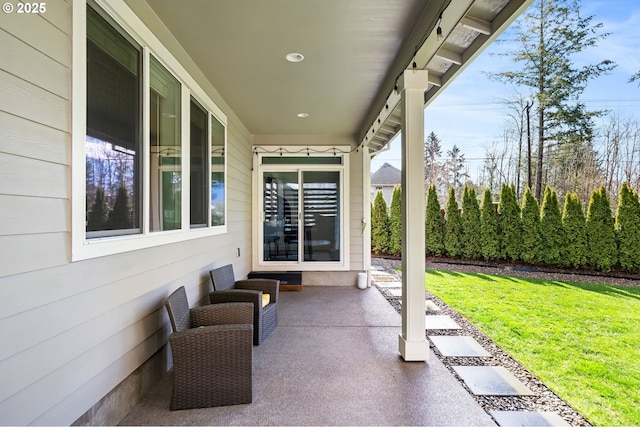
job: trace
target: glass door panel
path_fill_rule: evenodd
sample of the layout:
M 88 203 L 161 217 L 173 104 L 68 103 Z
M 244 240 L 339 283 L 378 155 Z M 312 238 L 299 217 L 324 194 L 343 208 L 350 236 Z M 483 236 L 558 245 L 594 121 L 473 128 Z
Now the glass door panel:
M 300 242 L 298 224 L 299 200 L 299 181 L 298 172 L 263 172 L 263 261 L 299 261 L 299 243 Z
M 340 261 L 340 196 L 339 192 L 340 186 L 340 171 L 304 171 L 302 175 L 303 187 L 304 246 L 304 261 Z

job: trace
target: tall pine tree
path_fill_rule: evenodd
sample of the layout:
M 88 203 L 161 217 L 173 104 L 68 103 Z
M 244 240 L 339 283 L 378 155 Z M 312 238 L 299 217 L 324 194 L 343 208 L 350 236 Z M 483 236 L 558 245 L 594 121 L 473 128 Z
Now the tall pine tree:
M 577 101 L 578 97 L 585 89 L 589 81 L 612 70 L 616 65 L 608 59 L 595 64 L 576 65 L 573 60 L 574 56 L 593 46 L 609 34 L 599 32 L 603 24 L 592 23 L 593 16 L 583 17 L 580 13 L 580 0 L 535 0 L 532 6 L 528 8 L 514 26 L 519 46 L 513 50 L 505 53 L 518 65 L 512 70 L 493 75 L 497 80 L 528 87 L 537 104 L 537 120 L 538 138 L 535 195 L 537 200 L 541 200 L 543 172 L 545 168 L 545 155 L 548 144 L 552 142 L 559 146 L 565 143 L 580 144 L 590 141 L 594 126 L 591 118 L 602 113 L 598 111 L 592 112 L 586 111 L 584 104 Z

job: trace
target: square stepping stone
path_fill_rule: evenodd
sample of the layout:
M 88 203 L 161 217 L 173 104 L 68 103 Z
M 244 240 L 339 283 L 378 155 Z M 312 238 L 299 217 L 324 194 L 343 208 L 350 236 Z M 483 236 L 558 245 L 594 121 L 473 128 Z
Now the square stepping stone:
M 498 366 L 453 366 L 454 370 L 462 379 L 472 392 L 477 395 L 502 395 L 507 396 L 534 395 L 534 393 L 529 389 L 504 367 Z
M 396 280 L 393 276 L 389 275 L 379 275 L 373 274 L 375 275 L 372 275 L 373 280 L 377 281 L 381 281 L 386 282 L 396 281 Z
M 429 336 L 430 339 L 443 356 L 448 357 L 481 357 L 490 356 L 490 353 L 485 350 L 475 339 L 469 336 Z
M 401 297 L 402 295 L 402 289 L 389 289 L 389 293 L 394 296 L 397 297 Z
M 446 315 L 426 315 L 426 330 L 432 330 L 439 329 L 437 330 L 446 329 L 462 329 L 450 316 Z
M 377 286 L 384 288 L 401 288 L 402 286 L 401 282 L 393 281 L 385 281 L 379 282 L 381 281 L 376 281 L 374 277 L 374 282 L 376 282 Z
M 558 414 L 553 412 L 517 411 L 489 411 L 490 414 L 500 426 L 571 426 Z

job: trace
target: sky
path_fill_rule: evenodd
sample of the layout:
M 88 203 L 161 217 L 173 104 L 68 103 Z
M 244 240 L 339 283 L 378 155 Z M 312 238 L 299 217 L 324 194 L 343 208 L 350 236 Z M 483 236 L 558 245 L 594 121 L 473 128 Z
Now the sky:
M 441 141 L 443 157 L 456 144 L 469 162 L 469 172 L 474 179 L 482 166 L 486 150 L 494 144 L 501 144 L 503 133 L 507 126 L 506 111 L 500 100 L 506 98 L 515 93 L 515 87 L 490 80 L 484 73 L 495 73 L 513 69 L 511 59 L 496 54 L 506 49 L 505 43 L 512 34 L 508 28 L 498 39 L 476 58 L 425 110 L 425 138 L 432 130 Z M 618 66 L 609 74 L 590 81 L 580 100 L 586 104 L 588 110 L 605 109 L 616 113 L 622 118 L 634 118 L 640 123 L 640 89 L 638 82 L 628 83 L 629 78 L 640 69 L 640 0 L 581 0 L 582 16 L 593 16 L 592 24 L 603 23 L 602 32 L 611 33 L 608 37 L 599 41 L 598 45 L 582 52 L 574 59 L 575 64 L 595 64 L 607 59 L 614 61 Z M 389 149 L 372 158 L 371 171 L 375 172 L 385 161 L 401 169 L 400 137 L 396 137 L 390 144 Z M 526 94 L 526 88 L 521 88 L 521 92 Z

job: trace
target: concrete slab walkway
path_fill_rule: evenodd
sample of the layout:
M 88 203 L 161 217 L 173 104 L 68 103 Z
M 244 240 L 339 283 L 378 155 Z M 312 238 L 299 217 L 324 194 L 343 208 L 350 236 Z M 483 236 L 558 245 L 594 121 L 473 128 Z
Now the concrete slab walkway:
M 279 325 L 261 346 L 254 347 L 253 400 L 252 404 L 179 411 L 168 411 L 172 384 L 170 374 L 120 423 L 124 425 L 409 425 L 451 426 L 496 425 L 493 420 L 433 353 L 428 362 L 404 362 L 398 353 L 398 338 L 401 328 L 401 317 L 374 286 L 366 289 L 306 286 L 301 292 L 281 292 L 279 306 Z

